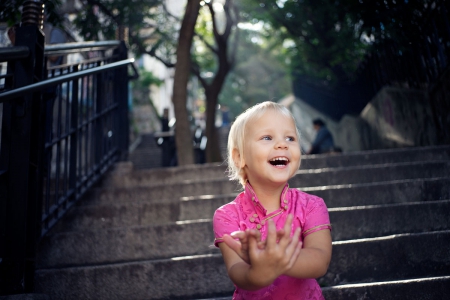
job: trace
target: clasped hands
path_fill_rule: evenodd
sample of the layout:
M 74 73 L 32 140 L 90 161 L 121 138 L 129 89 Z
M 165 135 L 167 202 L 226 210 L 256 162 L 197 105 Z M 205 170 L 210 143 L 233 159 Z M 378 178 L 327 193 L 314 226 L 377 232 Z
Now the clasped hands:
M 250 269 L 255 271 L 258 278 L 264 278 L 269 281 L 269 284 L 280 275 L 284 274 L 288 270 L 294 265 L 300 253 L 302 243 L 299 239 L 301 230 L 297 227 L 291 239 L 290 235 L 293 219 L 293 215 L 288 215 L 287 219 L 283 228 L 277 231 L 273 220 L 268 220 L 268 233 L 265 241 L 261 241 L 261 235 L 259 231 L 255 229 L 248 229 L 244 231 L 237 231 L 223 237 L 225 244 L 230 248 L 246 263 L 250 265 Z M 266 283 L 261 283 L 261 285 L 266 285 Z

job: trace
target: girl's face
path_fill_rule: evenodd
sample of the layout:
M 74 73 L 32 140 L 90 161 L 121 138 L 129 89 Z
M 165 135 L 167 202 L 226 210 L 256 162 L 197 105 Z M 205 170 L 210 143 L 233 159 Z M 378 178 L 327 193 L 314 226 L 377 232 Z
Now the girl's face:
M 295 126 L 294 122 L 291 118 L 273 110 L 268 110 L 259 118 L 246 124 L 246 135 L 244 143 L 243 158 L 241 161 L 248 179 L 254 188 L 259 185 L 265 187 L 278 187 L 285 184 L 298 170 L 300 162 L 300 148 Z

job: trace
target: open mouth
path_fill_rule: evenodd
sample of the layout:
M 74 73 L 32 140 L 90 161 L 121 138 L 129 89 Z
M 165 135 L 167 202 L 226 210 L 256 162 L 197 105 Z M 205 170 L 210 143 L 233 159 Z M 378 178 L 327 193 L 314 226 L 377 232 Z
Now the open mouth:
M 277 157 L 270 160 L 269 161 L 270 164 L 274 166 L 286 166 L 289 162 L 289 160 L 285 157 Z

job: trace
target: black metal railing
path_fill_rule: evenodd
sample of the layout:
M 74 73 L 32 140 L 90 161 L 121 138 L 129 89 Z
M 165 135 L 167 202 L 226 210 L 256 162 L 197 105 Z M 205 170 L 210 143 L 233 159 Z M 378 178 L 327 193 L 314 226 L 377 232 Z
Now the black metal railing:
M 0 149 L 0 294 L 9 294 L 31 292 L 33 284 L 34 262 L 38 243 L 41 237 L 49 231 L 71 206 L 75 204 L 101 177 L 115 162 L 127 159 L 129 134 L 128 107 L 128 88 L 130 79 L 137 78 L 138 74 L 123 42 L 115 41 L 58 44 L 45 46 L 42 31 L 34 24 L 16 29 L 16 47 L 0 48 L 0 62 L 7 62 L 7 72 L 0 75 L 1 140 Z M 51 66 L 51 56 L 77 56 L 76 62 Z

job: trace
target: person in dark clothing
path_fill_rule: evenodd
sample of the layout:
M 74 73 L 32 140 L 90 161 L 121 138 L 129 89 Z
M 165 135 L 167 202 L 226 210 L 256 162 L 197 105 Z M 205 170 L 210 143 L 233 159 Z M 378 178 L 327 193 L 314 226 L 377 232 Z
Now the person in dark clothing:
M 314 128 L 317 132 L 316 136 L 312 144 L 311 148 L 307 154 L 317 154 L 328 153 L 333 152 L 334 148 L 334 142 L 333 137 L 331 133 L 326 126 L 324 122 L 320 119 L 314 119 L 313 124 Z
M 162 147 L 162 156 L 161 158 L 163 167 L 167 167 L 176 165 L 175 158 L 176 154 L 175 149 L 175 138 L 173 132 L 170 132 L 169 119 L 169 109 L 164 107 L 163 114 L 160 120 L 161 120 L 161 130 L 163 136 L 159 137 L 158 141 L 158 145 Z

